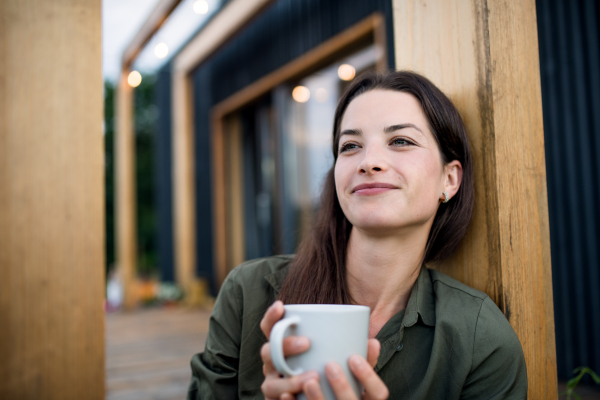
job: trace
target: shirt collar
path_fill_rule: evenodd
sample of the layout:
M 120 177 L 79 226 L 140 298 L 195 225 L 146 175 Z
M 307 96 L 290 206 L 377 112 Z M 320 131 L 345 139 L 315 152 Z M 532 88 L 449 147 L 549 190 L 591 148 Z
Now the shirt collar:
M 429 272 L 424 265 L 421 269 L 411 293 L 405 312 L 403 323 L 404 326 L 409 327 L 416 323 L 419 315 L 424 323 L 429 326 L 434 326 L 436 321 L 435 314 L 435 295 L 433 291 L 433 286 Z M 268 275 L 265 278 L 271 285 L 274 288 L 276 297 L 279 292 L 289 269 L 289 263 L 285 267 L 280 269 L 275 272 Z
M 404 327 L 410 327 L 416 323 L 420 314 L 423 323 L 429 326 L 435 326 L 435 295 L 433 290 L 433 286 L 429 272 L 427 268 L 424 265 L 421 269 L 410 295 L 405 312 L 403 323 Z

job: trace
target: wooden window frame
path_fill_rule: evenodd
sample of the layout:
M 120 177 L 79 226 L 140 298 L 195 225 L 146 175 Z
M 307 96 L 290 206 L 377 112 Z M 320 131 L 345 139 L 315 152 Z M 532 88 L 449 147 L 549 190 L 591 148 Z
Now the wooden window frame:
M 384 16 L 376 12 L 311 50 L 237 92 L 216 105 L 211 110 L 211 149 L 213 204 L 213 256 L 218 285 L 221 285 L 232 266 L 244 261 L 245 248 L 239 248 L 244 245 L 243 202 L 238 202 L 234 214 L 237 218 L 229 220 L 227 211 L 228 205 L 227 186 L 231 186 L 226 181 L 226 151 L 224 143 L 226 120 L 229 115 L 258 99 L 283 83 L 305 76 L 316 70 L 329 64 L 349 49 L 371 38 L 377 48 L 383 49 L 384 55 L 377 60 L 376 69 L 383 72 L 388 68 L 385 54 L 386 44 Z M 237 191 L 243 191 L 242 180 L 236 179 L 239 184 Z M 241 145 L 239 140 L 236 145 Z

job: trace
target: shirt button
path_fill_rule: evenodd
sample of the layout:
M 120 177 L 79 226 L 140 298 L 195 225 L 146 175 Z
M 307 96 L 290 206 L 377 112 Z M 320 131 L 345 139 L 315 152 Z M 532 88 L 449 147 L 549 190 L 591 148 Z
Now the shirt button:
M 398 351 L 402 350 L 403 346 L 403 345 L 404 344 L 400 343 L 397 348 L 397 352 Z

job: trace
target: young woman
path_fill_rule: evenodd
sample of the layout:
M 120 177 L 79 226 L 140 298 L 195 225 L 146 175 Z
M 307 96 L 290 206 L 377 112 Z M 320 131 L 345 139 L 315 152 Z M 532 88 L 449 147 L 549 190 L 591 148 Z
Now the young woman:
M 320 211 L 312 233 L 302 243 L 296 256 L 278 256 L 246 262 L 230 273 L 219 294 L 212 315 L 205 351 L 192 359 L 192 380 L 187 399 L 294 399 L 294 393 L 304 392 L 310 400 L 322 399 L 315 370 L 290 378 L 282 377 L 274 368 L 270 359 L 268 339 L 272 327 L 283 315 L 283 303 L 363 304 L 371 308 L 368 355 L 366 360 L 356 355 L 349 360 L 351 370 L 365 388 L 364 399 L 526 399 L 527 381 L 524 357 L 519 340 L 504 316 L 488 296 L 424 266 L 427 262 L 443 260 L 455 250 L 467 229 L 473 209 L 473 176 L 469 144 L 463 122 L 450 100 L 427 79 L 415 73 L 402 71 L 383 74 L 366 74 L 356 79 L 341 98 L 336 111 L 333 132 L 334 164 L 325 181 Z M 326 376 L 339 399 L 355 399 L 338 365 L 332 363 L 326 367 Z M 289 337 L 283 345 L 288 356 L 306 351 L 311 346 L 307 338 Z

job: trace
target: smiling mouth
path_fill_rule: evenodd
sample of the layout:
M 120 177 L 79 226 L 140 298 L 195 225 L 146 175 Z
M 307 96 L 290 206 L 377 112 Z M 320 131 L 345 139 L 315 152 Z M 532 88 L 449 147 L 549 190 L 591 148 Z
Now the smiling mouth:
M 357 186 L 353 188 L 352 193 L 358 195 L 374 195 L 390 191 L 391 190 L 398 189 L 398 187 L 394 185 L 385 183 L 370 183 L 368 184 L 362 184 Z

